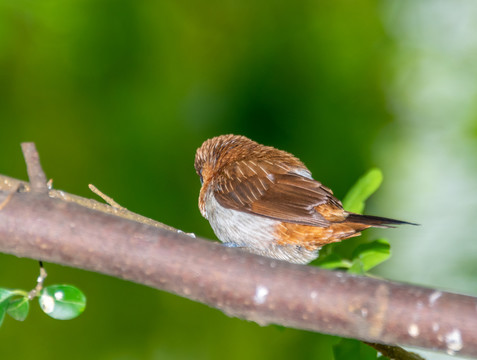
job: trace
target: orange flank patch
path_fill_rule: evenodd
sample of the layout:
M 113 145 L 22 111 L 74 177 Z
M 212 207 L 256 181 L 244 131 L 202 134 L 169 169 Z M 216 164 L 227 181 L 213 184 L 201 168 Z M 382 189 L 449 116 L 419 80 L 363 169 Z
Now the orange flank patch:
M 343 223 L 334 223 L 327 227 L 320 227 L 283 222 L 277 225 L 275 232 L 277 237 L 277 243 L 281 245 L 296 245 L 301 246 L 309 250 L 314 250 L 330 243 L 336 242 L 356 236 L 359 236 L 361 231 L 369 227 L 369 225 L 341 222 Z
M 315 210 L 326 220 L 332 222 L 340 222 L 344 221 L 346 217 L 346 213 L 343 209 L 342 207 L 335 206 L 329 203 L 326 203 L 315 207 Z

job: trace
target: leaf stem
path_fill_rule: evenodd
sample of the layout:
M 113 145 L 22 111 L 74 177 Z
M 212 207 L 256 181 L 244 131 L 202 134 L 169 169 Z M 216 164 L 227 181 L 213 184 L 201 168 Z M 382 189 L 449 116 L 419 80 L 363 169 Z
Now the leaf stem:
M 34 289 L 31 290 L 28 294 L 28 299 L 31 300 L 37 296 L 38 296 L 40 292 L 43 288 L 43 284 L 47 276 L 47 273 L 43 265 L 42 261 L 39 261 L 40 269 L 40 274 L 37 279 L 37 283 Z

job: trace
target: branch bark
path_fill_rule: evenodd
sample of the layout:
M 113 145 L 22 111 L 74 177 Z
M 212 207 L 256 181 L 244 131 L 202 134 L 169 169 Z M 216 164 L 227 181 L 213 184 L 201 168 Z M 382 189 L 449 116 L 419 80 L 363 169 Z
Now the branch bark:
M 51 262 L 110 275 L 174 293 L 219 309 L 228 315 L 256 322 L 261 325 L 275 324 L 359 339 L 367 342 L 418 347 L 466 356 L 477 356 L 477 298 L 420 287 L 319 269 L 314 267 L 291 264 L 247 253 L 237 249 L 223 247 L 216 243 L 194 238 L 160 226 L 154 226 L 102 211 L 54 196 L 51 189 L 47 194 L 39 192 L 15 192 L 20 180 L 0 176 L 0 252 Z

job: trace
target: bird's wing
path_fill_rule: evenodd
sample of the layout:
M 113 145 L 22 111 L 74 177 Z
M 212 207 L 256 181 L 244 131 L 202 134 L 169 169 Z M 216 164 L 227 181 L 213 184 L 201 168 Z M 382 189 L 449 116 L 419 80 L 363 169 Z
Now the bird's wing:
M 267 160 L 242 160 L 229 165 L 223 169 L 214 193 L 216 200 L 224 207 L 275 219 L 286 222 L 325 227 L 330 225 L 330 221 L 335 213 L 340 216 L 344 213 L 340 201 L 334 197 L 331 190 L 325 187 L 319 182 L 313 179 L 307 170 L 291 168 L 284 164 L 272 162 Z

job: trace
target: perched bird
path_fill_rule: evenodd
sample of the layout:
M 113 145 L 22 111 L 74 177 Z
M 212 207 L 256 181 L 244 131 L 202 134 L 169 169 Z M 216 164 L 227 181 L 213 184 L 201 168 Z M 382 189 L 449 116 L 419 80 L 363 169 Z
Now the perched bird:
M 359 235 L 361 231 L 370 227 L 386 228 L 396 224 L 405 224 L 406 222 L 380 217 L 356 214 L 345 211 L 340 201 L 334 197 L 331 190 L 312 178 L 311 173 L 301 161 L 290 153 L 259 144 L 243 136 L 223 135 L 205 141 L 197 151 L 195 158 L 195 168 L 202 185 L 199 197 L 199 208 L 202 215 L 208 220 L 216 235 L 226 246 L 239 247 L 253 253 L 294 263 L 305 264 L 317 258 L 319 249 L 326 244 L 336 242 Z

